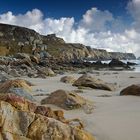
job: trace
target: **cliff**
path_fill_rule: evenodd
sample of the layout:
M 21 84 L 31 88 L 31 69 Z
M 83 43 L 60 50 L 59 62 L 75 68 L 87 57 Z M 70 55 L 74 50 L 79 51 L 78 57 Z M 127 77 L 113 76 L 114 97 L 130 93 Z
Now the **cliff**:
M 10 55 L 19 52 L 31 53 L 33 47 L 39 45 L 39 46 L 43 45 L 47 45 L 48 46 L 47 49 L 48 53 L 55 57 L 64 61 L 66 60 L 69 61 L 67 60 L 85 59 L 96 60 L 100 59 L 102 60 L 106 60 L 114 58 L 123 59 L 136 59 L 135 55 L 130 53 L 110 52 L 105 51 L 107 50 L 95 49 L 81 44 L 75 43 L 67 43 L 61 38 L 55 36 L 55 34 L 53 34 L 45 36 L 41 35 L 33 30 L 22 27 L 20 27 L 12 25 L 0 24 L 0 55 Z

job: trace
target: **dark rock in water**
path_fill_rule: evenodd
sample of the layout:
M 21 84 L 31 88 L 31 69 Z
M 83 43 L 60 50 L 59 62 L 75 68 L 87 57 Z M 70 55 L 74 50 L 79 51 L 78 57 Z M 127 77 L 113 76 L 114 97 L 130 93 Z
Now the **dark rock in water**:
M 140 85 L 133 85 L 129 86 L 121 91 L 120 94 L 121 95 L 129 95 L 140 96 Z
M 95 62 L 95 65 L 102 65 L 104 64 L 100 61 L 102 60 L 99 60 Z
M 121 61 L 117 59 L 112 59 L 110 63 L 109 62 L 109 66 L 122 66 L 127 65 Z
M 127 62 L 127 65 L 132 66 L 137 65 L 137 63 L 131 62 Z
M 82 87 L 88 87 L 94 89 L 99 89 L 113 91 L 115 89 L 113 85 L 105 82 L 99 79 L 97 79 L 93 77 L 92 77 L 89 75 L 86 74 L 84 75 L 79 78 L 74 82 L 73 86 Z
M 109 64 L 109 66 L 114 67 L 122 67 L 129 68 L 129 66 L 123 62 L 117 59 L 112 59 L 112 60 Z

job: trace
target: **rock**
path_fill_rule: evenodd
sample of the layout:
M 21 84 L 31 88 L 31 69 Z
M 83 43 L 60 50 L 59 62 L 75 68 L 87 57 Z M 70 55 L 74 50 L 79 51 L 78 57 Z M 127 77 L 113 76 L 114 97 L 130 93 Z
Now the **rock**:
M 20 67 L 22 70 L 26 70 L 28 72 L 32 71 L 31 70 L 31 68 L 25 64 L 21 64 L 23 65 L 20 65 Z
M 30 57 L 31 61 L 37 63 L 35 64 L 39 64 L 39 59 L 35 56 L 31 55 Z
M 15 67 L 25 64 L 23 65 L 27 65 L 29 67 L 33 67 L 33 65 L 30 59 L 25 58 L 23 59 L 17 59 L 17 60 L 10 63 L 10 65 L 17 66 Z
M 40 66 L 47 67 L 48 65 L 48 63 L 44 60 L 40 60 L 40 61 L 38 65 Z
M 6 93 L 4 94 L 8 93 L 12 93 L 19 96 L 23 97 L 31 101 L 35 101 L 35 100 L 31 93 L 32 89 L 31 88 L 27 83 L 27 82 L 23 80 L 18 79 L 16 80 L 10 80 L 5 82 L 0 85 L 0 93 Z
M 87 100 L 76 94 L 76 93 L 63 90 L 58 90 L 56 91 L 52 93 L 51 93 L 49 97 L 47 97 L 40 102 L 43 104 L 53 104 L 58 106 L 64 109 L 69 110 L 82 107 L 87 101 Z
M 103 65 L 102 61 L 100 60 L 99 60 L 95 62 L 95 65 L 100 65 L 98 66 Z
M 9 75 L 8 75 L 5 73 L 0 73 L 0 83 L 2 83 L 10 79 Z
M 83 109 L 86 114 L 90 114 L 93 113 L 94 109 L 93 103 L 91 102 L 85 102 L 87 103 L 83 105 Z
M 16 109 L 10 104 L 6 102 L 2 101 L 0 103 L 0 111 L 1 109 L 0 116 L 0 126 L 3 132 L 7 132 L 17 135 L 26 137 L 26 136 L 28 133 L 28 128 L 32 122 L 33 122 L 35 118 L 35 115 L 36 114 L 27 112 L 19 111 Z
M 9 103 L 4 101 L 0 101 L 0 124 L 1 132 L 2 132 L 0 136 L 1 139 L 16 140 L 48 140 L 72 140 L 73 138 L 77 140 L 95 140 L 93 136 L 87 132 L 76 127 L 68 125 L 56 120 L 53 118 L 46 117 L 42 115 L 36 114 L 32 112 L 28 112 L 21 109 L 17 109 L 14 107 Z
M 71 76 L 65 76 L 61 78 L 60 81 L 66 83 L 73 83 L 77 80 L 73 77 Z
M 12 93 L 1 93 L 0 96 L 0 101 L 4 101 L 9 103 L 13 106 L 19 110 L 23 110 L 29 112 L 35 112 L 35 111 L 37 107 L 38 106 L 34 103 L 20 96 L 16 95 Z
M 49 107 L 43 106 L 37 106 L 36 110 L 34 111 L 37 115 L 38 114 L 48 117 L 53 118 L 60 121 L 64 123 L 68 122 L 67 121 L 64 117 L 64 112 L 61 110 L 53 110 Z
M 34 102 L 36 101 L 31 93 L 31 92 L 28 91 L 22 88 L 10 88 L 9 91 L 9 93 L 12 93 L 19 96 L 24 97 L 24 98 Z
M 23 80 L 19 79 L 15 79 L 17 80 L 9 80 L 0 85 L 0 93 L 8 93 L 11 88 L 21 88 L 25 89 L 25 90 L 30 92 L 31 90 L 32 92 L 31 86 L 27 84 L 27 82 Z
M 14 58 L 21 59 L 30 59 L 30 56 L 28 54 L 24 53 L 16 53 L 14 56 Z
M 35 78 L 37 75 L 33 73 L 29 73 L 26 75 L 30 78 Z
M 33 65 L 30 59 L 24 59 L 19 63 L 24 64 L 30 67 L 33 67 Z
M 82 87 L 87 87 L 95 89 L 99 89 L 113 91 L 114 90 L 114 86 L 99 79 L 97 79 L 93 77 L 89 76 L 91 75 L 86 74 L 82 76 L 76 80 L 73 84 L 73 86 Z
M 127 62 L 127 65 L 131 66 L 138 65 L 137 63 L 129 62 Z
M 43 68 L 38 69 L 39 75 L 41 73 L 47 76 L 55 76 L 55 73 L 51 70 L 53 69 L 45 67 Z
M 117 59 L 112 59 L 110 63 L 109 62 L 109 66 L 114 67 L 127 67 L 127 65 L 121 61 Z
M 50 107 L 43 106 L 39 106 L 36 104 L 20 96 L 16 95 L 12 93 L 7 93 L 5 94 L 0 94 L 0 101 L 5 101 L 9 103 L 13 106 L 19 110 L 23 110 L 29 112 L 34 112 L 34 113 L 42 115 L 47 117 L 54 118 L 62 122 L 66 122 L 65 118 L 64 117 L 64 112 L 61 110 L 57 110 L 53 111 Z
M 26 137 L 15 134 L 13 134 L 9 132 L 2 132 L 4 133 L 0 134 L 0 139 L 3 140 L 32 140 Z
M 13 69 L 9 71 L 9 75 L 13 76 L 14 77 L 20 77 L 20 74 L 14 69 Z
M 129 86 L 121 91 L 120 94 L 121 95 L 129 95 L 140 96 L 140 85 L 133 85 Z
M 47 77 L 45 74 L 39 73 L 35 76 L 35 78 L 39 78 L 46 79 Z
M 34 112 L 34 113 L 42 115 L 47 117 L 54 118 L 63 122 L 65 122 L 66 121 L 64 117 L 64 112 L 61 110 L 57 110 L 53 111 L 50 107 L 43 106 L 39 106 L 36 104 L 20 96 L 18 96 L 12 93 L 7 93 L 5 94 L 0 94 L 0 101 L 4 101 L 9 103 L 13 106 L 19 110 L 23 110 L 29 112 Z
M 0 65 L 0 71 L 5 71 L 6 66 L 4 65 Z
M 36 116 L 36 120 L 32 123 L 29 129 L 28 136 L 30 138 L 33 140 L 64 140 L 72 140 L 74 137 L 77 140 L 94 140 L 93 136 L 92 136 L 88 133 L 84 131 L 77 128 L 73 128 L 67 125 L 55 120 L 51 118 L 47 118 L 40 116 Z

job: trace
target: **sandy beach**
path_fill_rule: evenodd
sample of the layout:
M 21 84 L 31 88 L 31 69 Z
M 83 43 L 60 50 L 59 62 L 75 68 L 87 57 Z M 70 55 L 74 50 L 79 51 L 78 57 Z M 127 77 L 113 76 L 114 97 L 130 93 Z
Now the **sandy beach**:
M 140 115 L 140 98 L 137 96 L 119 96 L 121 90 L 130 85 L 135 84 L 139 84 L 140 78 L 140 73 L 132 72 L 122 72 L 104 71 L 96 72 L 96 71 L 91 74 L 94 77 L 99 78 L 109 83 L 112 83 L 116 85 L 116 87 L 115 91 L 110 91 L 91 89 L 85 89 L 84 88 L 83 93 L 77 93 L 81 96 L 89 100 L 94 102 L 94 110 L 92 114 L 86 114 L 83 109 L 77 109 L 69 111 L 64 110 L 66 119 L 67 118 L 80 118 L 84 123 L 86 131 L 87 130 L 95 136 L 96 140 L 133 140 L 140 140 L 140 125 L 139 121 Z M 61 77 L 68 75 L 77 78 L 81 76 L 81 74 L 76 74 L 68 73 L 64 75 L 58 75 L 54 77 L 49 77 L 46 79 L 31 78 L 25 79 L 29 81 L 30 81 L 36 85 L 37 86 L 33 86 L 33 91 L 34 95 L 37 94 L 49 94 L 54 91 L 60 89 L 68 90 L 69 91 L 75 90 L 78 88 L 71 85 L 73 84 L 67 84 L 60 82 Z M 45 96 L 34 96 L 37 100 L 39 102 L 44 98 L 48 96 L 43 95 Z M 53 105 L 48 105 L 46 106 L 50 106 L 54 109 L 58 109 L 59 108 Z

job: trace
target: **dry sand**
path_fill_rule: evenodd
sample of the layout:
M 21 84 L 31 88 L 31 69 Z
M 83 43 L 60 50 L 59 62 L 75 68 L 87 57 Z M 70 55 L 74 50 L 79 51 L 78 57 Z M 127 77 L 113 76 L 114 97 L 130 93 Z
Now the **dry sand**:
M 69 111 L 65 111 L 65 117 L 68 118 L 79 118 L 83 121 L 85 125 L 85 129 L 92 133 L 95 136 L 96 140 L 140 140 L 140 97 L 134 96 L 119 96 L 120 91 L 124 88 L 132 84 L 140 84 L 140 73 L 128 72 L 107 72 L 103 71 L 98 74 L 96 73 L 91 75 L 103 80 L 107 82 L 114 83 L 115 83 L 117 87 L 115 91 L 111 92 L 110 91 L 98 90 L 84 90 L 83 89 L 84 93 L 77 93 L 80 95 L 94 102 L 95 109 L 94 110 L 92 114 L 87 114 L 82 110 L 84 109 L 78 109 Z M 74 87 L 70 84 L 61 83 L 59 79 L 63 76 L 58 76 L 54 77 L 50 77 L 46 79 L 26 79 L 37 85 L 33 87 L 34 94 L 38 94 L 40 93 L 45 94 L 49 94 L 54 91 L 59 89 L 63 89 L 71 91 L 76 89 L 78 88 Z M 47 97 L 45 96 L 35 96 L 35 98 L 39 101 L 43 98 Z M 70 75 L 78 78 L 81 74 L 67 74 L 65 75 Z M 99 95 L 110 95 L 110 97 L 102 97 Z M 50 106 L 54 108 L 59 108 L 52 105 Z

